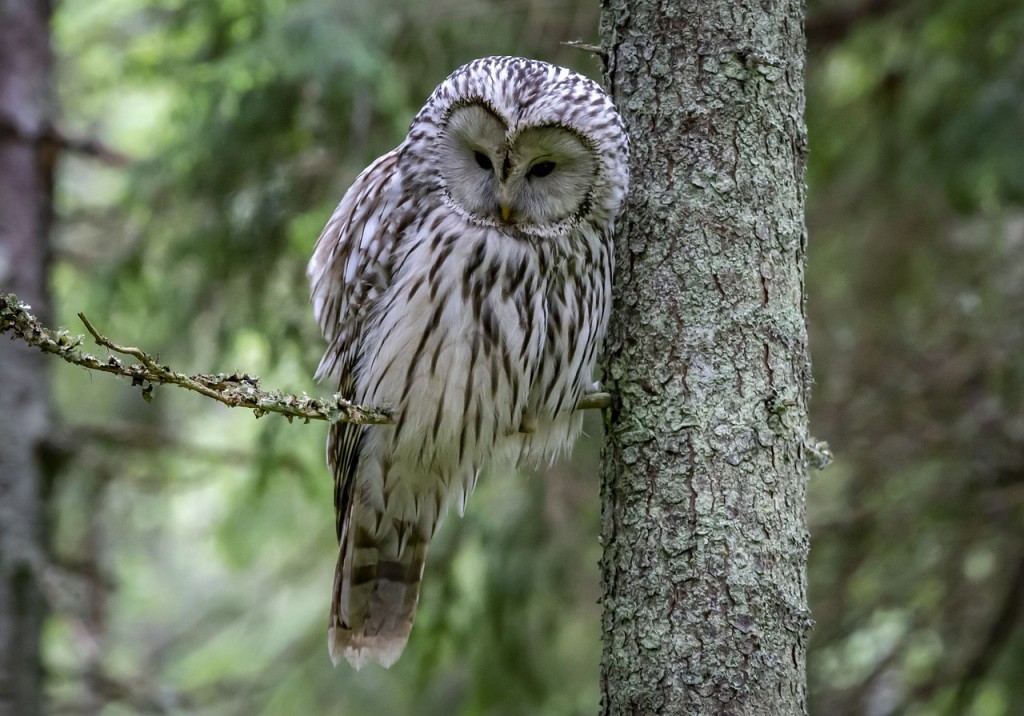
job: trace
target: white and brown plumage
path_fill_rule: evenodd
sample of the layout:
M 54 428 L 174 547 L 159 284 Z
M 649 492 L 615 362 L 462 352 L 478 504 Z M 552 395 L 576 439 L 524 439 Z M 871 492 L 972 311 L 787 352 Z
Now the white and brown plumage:
M 315 315 L 329 344 L 318 371 L 354 402 L 392 408 L 396 422 L 387 426 L 333 425 L 328 438 L 328 463 L 334 477 L 339 552 L 329 624 L 329 650 L 335 662 L 343 654 L 357 669 L 370 660 L 389 666 L 401 655 L 413 622 L 427 545 L 443 512 L 455 501 L 461 512 L 482 468 L 499 460 L 546 462 L 571 446 L 582 424 L 574 405 L 590 387 L 593 367 L 604 337 L 610 306 L 613 226 L 628 187 L 628 143 L 620 117 L 599 85 L 570 70 L 523 58 L 495 57 L 474 61 L 456 70 L 436 89 L 414 120 L 404 143 L 369 166 L 347 192 L 322 233 L 308 267 Z

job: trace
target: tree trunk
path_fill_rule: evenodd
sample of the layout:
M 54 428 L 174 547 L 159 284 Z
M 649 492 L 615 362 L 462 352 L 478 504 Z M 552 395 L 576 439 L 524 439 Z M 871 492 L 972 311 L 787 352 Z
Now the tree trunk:
M 614 307 L 606 355 L 605 382 L 615 397 L 603 461 L 603 714 L 806 714 L 805 646 L 811 622 L 807 606 L 805 569 L 809 542 L 805 519 L 807 407 L 810 379 L 803 300 L 806 233 L 803 216 L 806 139 L 803 121 L 803 3 L 799 0 L 718 0 L 666 4 L 640 0 L 605 0 L 601 37 L 608 54 L 607 81 L 632 137 L 632 188 L 617 241 Z
M 46 474 L 44 447 L 50 432 L 49 390 L 44 358 L 27 347 L 5 339 L 0 342 L 0 716 L 35 716 L 43 712 L 42 668 L 40 658 L 40 632 L 45 611 L 39 580 L 40 565 L 44 564 L 43 486 Z M 52 57 L 49 42 L 50 3 L 40 0 L 3 0 L 0 4 L 0 290 L 16 292 L 44 320 L 48 319 L 47 252 L 51 207 L 53 145 L 47 141 L 51 110 L 50 80 Z

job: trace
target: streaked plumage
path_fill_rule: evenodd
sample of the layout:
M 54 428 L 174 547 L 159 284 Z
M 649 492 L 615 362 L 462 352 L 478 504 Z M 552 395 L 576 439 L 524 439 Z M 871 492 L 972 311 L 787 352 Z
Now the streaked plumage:
M 314 312 L 329 345 L 317 374 L 337 385 L 341 394 L 360 403 L 393 408 L 394 426 L 333 425 L 328 438 L 328 463 L 334 477 L 339 552 L 329 626 L 329 649 L 336 662 L 342 653 L 357 669 L 370 660 L 389 666 L 403 651 L 414 617 L 427 545 L 442 514 L 453 501 L 462 510 L 482 468 L 499 461 L 544 463 L 570 447 L 582 425 L 575 404 L 590 388 L 594 363 L 605 333 L 610 305 L 613 226 L 628 187 L 628 145 L 621 119 L 599 85 L 569 70 L 523 58 L 495 57 L 475 61 L 456 70 L 433 92 L 400 146 L 371 164 L 353 183 L 322 233 L 308 267 Z

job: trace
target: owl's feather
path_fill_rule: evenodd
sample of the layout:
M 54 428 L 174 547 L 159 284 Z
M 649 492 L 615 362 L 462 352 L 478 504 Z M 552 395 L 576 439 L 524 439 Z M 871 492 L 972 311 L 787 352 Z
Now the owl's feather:
M 402 177 L 398 165 L 401 146 L 379 158 L 360 174 L 338 205 L 321 234 L 307 269 L 311 285 L 311 300 L 315 317 L 329 346 L 317 370 L 317 378 L 331 377 L 342 382 L 350 378 L 359 345 L 358 338 L 367 313 L 390 282 L 390 271 L 397 235 L 395 223 L 401 198 Z
M 612 269 L 611 232 L 626 190 L 628 146 L 619 116 L 597 84 L 566 69 L 519 58 L 486 58 L 460 68 L 438 87 L 413 122 L 405 142 L 364 171 L 347 192 L 322 233 L 309 266 L 314 312 L 329 345 L 317 374 L 336 383 L 341 394 L 358 402 L 392 408 L 395 423 L 384 426 L 333 425 L 328 437 L 328 462 L 334 478 L 339 552 L 329 624 L 329 650 L 335 662 L 343 654 L 357 669 L 371 660 L 389 666 L 402 652 L 412 627 L 428 543 L 450 503 L 462 510 L 481 470 L 501 460 L 547 462 L 572 445 L 581 425 L 574 406 L 589 384 L 608 318 Z

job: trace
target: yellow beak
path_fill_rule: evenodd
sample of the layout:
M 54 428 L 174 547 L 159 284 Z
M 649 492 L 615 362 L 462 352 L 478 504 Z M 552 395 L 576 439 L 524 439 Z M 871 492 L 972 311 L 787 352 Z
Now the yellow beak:
M 507 222 L 511 214 L 511 207 L 505 204 L 500 204 L 500 214 L 503 221 Z

